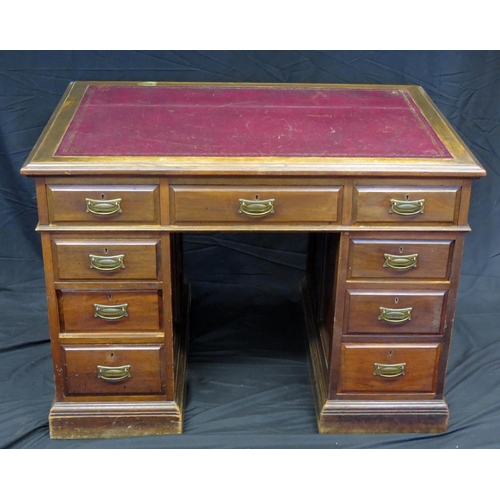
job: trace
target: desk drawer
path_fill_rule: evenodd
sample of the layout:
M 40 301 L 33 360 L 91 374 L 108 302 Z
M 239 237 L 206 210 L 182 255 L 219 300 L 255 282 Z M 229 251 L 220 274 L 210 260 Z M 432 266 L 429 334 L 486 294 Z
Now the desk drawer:
M 116 346 L 86 346 L 61 346 L 64 371 L 65 387 L 65 392 L 67 396 L 84 395 L 125 395 L 162 394 L 165 390 L 164 374 L 163 345 L 133 346 L 122 345 Z
M 158 291 L 77 291 L 61 290 L 59 294 L 59 304 L 61 320 L 61 332 L 77 332 L 155 332 L 160 330 L 160 296 Z
M 158 261 L 160 253 L 160 243 L 159 239 L 143 240 L 126 240 L 104 239 L 88 240 L 54 237 L 52 241 L 57 280 L 109 280 L 158 279 Z
M 63 223 L 88 223 L 92 224 L 127 223 L 159 224 L 159 187 L 155 185 L 84 185 L 48 184 L 47 191 L 49 222 L 54 224 Z
M 386 186 L 359 186 L 354 187 L 353 200 L 353 223 L 359 224 L 382 223 L 393 225 L 434 223 L 457 224 L 461 187 L 459 186 Z
M 346 290 L 346 323 L 345 332 L 349 334 L 441 334 L 441 327 L 447 291 L 442 290 L 421 292 L 407 291 L 383 291 L 361 290 Z
M 171 224 L 194 223 L 237 223 L 244 224 L 251 223 L 255 224 L 280 223 L 299 223 L 303 222 L 329 224 L 338 222 L 341 187 L 297 187 L 293 186 L 287 187 L 259 186 L 246 187 L 217 185 L 211 186 L 172 185 L 170 194 L 171 204 Z
M 370 344 L 344 343 L 341 347 L 341 361 L 339 387 L 339 393 L 435 393 L 436 389 L 437 374 L 441 344 L 437 343 L 416 344 Z
M 395 239 L 391 240 L 352 238 L 350 242 L 348 279 L 400 279 L 404 280 L 423 279 L 448 280 L 450 271 L 454 240 L 417 240 Z

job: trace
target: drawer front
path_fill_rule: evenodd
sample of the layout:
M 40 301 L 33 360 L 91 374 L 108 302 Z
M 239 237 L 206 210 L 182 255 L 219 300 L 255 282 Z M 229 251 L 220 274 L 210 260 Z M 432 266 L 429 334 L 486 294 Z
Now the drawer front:
M 158 261 L 160 253 L 160 243 L 159 239 L 145 240 L 111 240 L 107 239 L 97 240 L 88 240 L 84 241 L 75 239 L 54 237 L 52 241 L 57 280 L 122 280 L 143 279 L 158 280 Z
M 86 395 L 124 395 L 161 394 L 165 392 L 163 349 L 162 345 L 130 346 L 125 345 L 115 346 L 89 346 L 61 346 L 65 381 L 65 392 L 67 396 Z
M 353 223 L 362 225 L 364 223 L 383 223 L 391 225 L 434 223 L 456 224 L 458 220 L 458 214 L 461 186 L 422 187 L 406 186 L 355 186 L 353 196 Z
M 346 290 L 346 323 L 345 332 L 351 334 L 440 334 L 445 305 L 446 291 L 419 292 L 394 291 Z
M 159 224 L 159 187 L 155 185 L 47 185 L 47 192 L 49 223 L 88 223 L 92 224 L 127 223 Z
M 248 187 L 226 186 L 201 187 L 195 186 L 173 185 L 170 192 L 171 206 L 171 223 L 176 224 L 200 222 L 213 223 L 258 223 L 262 224 L 283 222 L 290 223 L 336 223 L 339 219 L 339 207 L 341 187 L 266 187 L 258 186 Z
M 61 321 L 61 331 L 69 333 L 78 332 L 158 332 L 161 328 L 160 317 L 160 296 L 158 291 L 110 291 L 88 292 L 63 290 L 59 292 L 59 302 Z
M 421 344 L 368 344 L 344 343 L 341 347 L 341 361 L 339 387 L 339 393 L 435 393 L 436 387 L 438 366 L 441 344 L 437 343 Z
M 348 279 L 401 279 L 405 280 L 418 279 L 425 279 L 448 280 L 450 271 L 453 245 L 453 240 L 386 240 L 354 238 L 350 241 Z

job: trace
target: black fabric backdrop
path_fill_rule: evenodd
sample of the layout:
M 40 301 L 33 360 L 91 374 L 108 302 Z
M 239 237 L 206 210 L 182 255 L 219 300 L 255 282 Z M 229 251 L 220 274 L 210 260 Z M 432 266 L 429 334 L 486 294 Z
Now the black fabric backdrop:
M 500 448 L 500 442 L 500 155 L 500 52 L 494 51 L 105 51 L 0 51 L 0 448 Z M 489 176 L 474 183 L 469 221 L 473 232 L 467 235 L 445 395 L 451 411 L 449 430 L 442 435 L 318 435 L 305 351 L 298 284 L 305 271 L 306 234 L 241 234 L 221 233 L 185 236 L 186 271 L 193 286 L 193 304 L 184 431 L 183 435 L 105 440 L 49 440 L 47 417 L 53 396 L 53 381 L 40 241 L 35 229 L 37 218 L 34 182 L 18 172 L 70 81 L 76 80 L 111 80 L 413 84 L 422 85 L 487 170 Z

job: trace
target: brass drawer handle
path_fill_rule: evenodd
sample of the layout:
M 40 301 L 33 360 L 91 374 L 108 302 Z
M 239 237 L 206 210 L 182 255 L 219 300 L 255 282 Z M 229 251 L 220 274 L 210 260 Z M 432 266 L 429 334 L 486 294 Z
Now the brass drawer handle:
M 380 376 L 386 378 L 394 378 L 400 376 L 405 375 L 405 371 L 406 363 L 392 364 L 388 364 L 374 363 L 374 371 L 373 376 Z
M 97 200 L 86 198 L 86 203 L 87 207 L 86 211 L 95 215 L 104 216 L 111 215 L 122 212 L 121 207 L 122 198 L 110 200 Z
M 411 317 L 412 307 L 400 309 L 392 309 L 383 307 L 379 307 L 380 313 L 378 320 L 382 320 L 391 323 L 402 323 L 406 321 L 411 321 Z
M 94 316 L 108 321 L 113 321 L 128 317 L 128 313 L 127 310 L 128 304 L 124 304 L 111 306 L 96 304 L 94 304 L 95 312 Z
M 97 365 L 98 373 L 97 378 L 112 382 L 120 381 L 126 378 L 131 378 L 130 369 L 131 365 L 127 365 L 115 367 L 110 367 Z
M 409 200 L 402 200 L 390 199 L 390 203 L 391 207 L 388 213 L 394 213 L 398 215 L 405 216 L 410 216 L 424 213 L 424 207 L 425 199 L 411 201 Z
M 89 254 L 90 262 L 90 267 L 99 271 L 110 272 L 125 268 L 124 261 L 125 254 L 113 256 L 101 256 Z
M 417 260 L 418 254 L 404 255 L 394 255 L 385 253 L 384 255 L 385 261 L 383 265 L 384 268 L 391 268 L 397 270 L 405 270 L 410 269 L 417 266 Z
M 261 200 L 251 200 L 239 199 L 240 205 L 239 213 L 242 213 L 254 217 L 260 217 L 274 212 L 274 205 L 275 199 Z

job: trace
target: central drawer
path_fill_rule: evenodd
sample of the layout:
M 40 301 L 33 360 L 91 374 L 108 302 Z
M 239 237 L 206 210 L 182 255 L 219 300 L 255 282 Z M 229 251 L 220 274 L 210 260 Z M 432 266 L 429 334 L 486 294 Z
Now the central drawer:
M 161 330 L 160 299 L 160 293 L 156 291 L 79 291 L 60 290 L 58 296 L 61 321 L 61 331 L 66 333 L 83 332 L 155 332 Z
M 65 375 L 65 393 L 70 396 L 77 395 L 119 395 L 162 394 L 165 388 L 163 363 L 163 345 L 133 346 L 121 345 L 108 347 L 98 346 L 61 346 L 62 356 Z
M 332 186 L 320 187 L 312 186 L 302 187 L 296 186 L 284 187 L 262 186 L 219 186 L 170 185 L 170 207 L 172 224 L 203 223 L 240 223 L 244 224 L 253 223 L 265 224 L 270 223 L 287 223 L 294 224 L 303 222 L 310 223 L 333 224 L 339 221 L 341 194 L 341 186 Z

